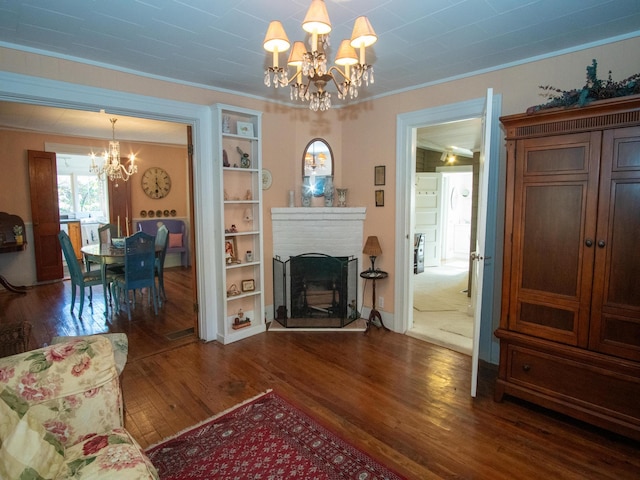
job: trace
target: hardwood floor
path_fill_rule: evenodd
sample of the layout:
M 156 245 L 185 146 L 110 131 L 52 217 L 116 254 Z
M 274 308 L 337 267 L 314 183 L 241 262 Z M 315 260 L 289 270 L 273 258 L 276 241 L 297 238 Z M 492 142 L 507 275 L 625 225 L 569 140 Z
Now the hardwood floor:
M 123 313 L 105 318 L 101 289 L 97 287 L 93 307 L 80 319 L 69 315 L 70 294 L 67 282 L 31 288 L 26 296 L 0 292 L 0 323 L 25 318 L 33 324 L 33 347 L 49 342 L 53 335 L 125 331 L 130 339 L 129 359 L 123 377 L 127 429 L 145 447 L 271 388 L 363 451 L 410 479 L 543 479 L 638 479 L 640 470 L 640 444 L 512 398 L 500 403 L 493 402 L 495 369 L 485 365 L 481 371 L 477 399 L 469 397 L 470 357 L 406 336 L 374 328 L 367 333 L 269 332 L 225 346 L 215 342 L 203 343 L 190 336 L 172 340 L 166 336 L 193 326 L 189 271 L 178 268 L 167 273 L 165 279 L 169 300 L 157 317 L 139 305 L 130 324 Z
M 195 328 L 196 316 L 193 312 L 193 305 L 190 269 L 176 267 L 165 270 L 165 284 L 168 300 L 155 316 L 152 307 L 147 306 L 147 296 L 138 301 L 130 322 L 125 312 L 114 314 L 109 307 L 109 315 L 105 316 L 104 296 L 102 286 L 94 287 L 92 306 L 86 297 L 82 318 L 78 318 L 79 293 L 74 309 L 74 314 L 70 314 L 71 296 L 71 281 L 58 282 L 30 288 L 25 296 L 4 291 L 0 292 L 0 323 L 6 320 L 28 320 L 33 326 L 31 344 L 33 349 L 49 343 L 53 337 L 64 335 L 86 335 L 109 332 L 125 332 L 128 336 L 130 345 L 129 352 L 129 362 L 178 345 L 195 341 L 196 337 L 193 333 L 185 334 L 186 329 Z

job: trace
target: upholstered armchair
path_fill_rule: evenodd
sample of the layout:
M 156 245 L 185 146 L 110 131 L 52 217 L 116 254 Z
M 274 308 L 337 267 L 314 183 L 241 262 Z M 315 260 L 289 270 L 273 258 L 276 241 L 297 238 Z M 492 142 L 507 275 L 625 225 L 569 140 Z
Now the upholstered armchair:
M 157 473 L 137 443 L 123 427 L 122 401 L 111 342 L 106 337 L 98 336 L 85 337 L 0 359 L 0 478 L 39 478 L 46 479 L 81 478 L 157 479 Z

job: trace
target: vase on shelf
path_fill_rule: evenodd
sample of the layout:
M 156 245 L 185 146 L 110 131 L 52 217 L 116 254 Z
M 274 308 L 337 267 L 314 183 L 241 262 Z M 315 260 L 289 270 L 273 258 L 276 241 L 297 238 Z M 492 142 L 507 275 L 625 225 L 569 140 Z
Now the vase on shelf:
M 303 182 L 302 189 L 302 206 L 305 207 L 310 207 L 311 205 L 311 197 L 312 197 L 309 177 L 305 177 Z
M 331 176 L 327 176 L 325 180 L 324 193 L 325 207 L 333 207 L 334 191 L 333 182 Z
M 223 115 L 222 118 L 222 129 L 223 133 L 230 133 L 230 116 L 228 115 Z

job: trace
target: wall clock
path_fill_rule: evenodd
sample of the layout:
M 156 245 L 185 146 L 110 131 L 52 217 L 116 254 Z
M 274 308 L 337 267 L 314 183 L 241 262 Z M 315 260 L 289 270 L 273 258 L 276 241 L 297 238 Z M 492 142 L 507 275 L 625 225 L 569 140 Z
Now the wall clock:
M 142 188 L 146 195 L 153 199 L 160 199 L 166 197 L 170 191 L 171 187 L 171 180 L 169 174 L 164 169 L 157 167 L 151 167 L 143 173 L 141 182 Z
M 263 190 L 267 190 L 271 187 L 272 183 L 272 175 L 270 171 L 266 169 L 262 169 L 262 188 Z

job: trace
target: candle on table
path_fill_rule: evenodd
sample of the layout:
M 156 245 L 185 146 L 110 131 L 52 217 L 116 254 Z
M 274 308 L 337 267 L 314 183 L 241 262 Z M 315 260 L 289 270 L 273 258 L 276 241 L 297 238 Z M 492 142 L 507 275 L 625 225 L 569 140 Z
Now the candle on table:
M 121 236 L 120 216 L 118 214 L 117 219 L 117 228 L 118 238 L 122 237 Z

